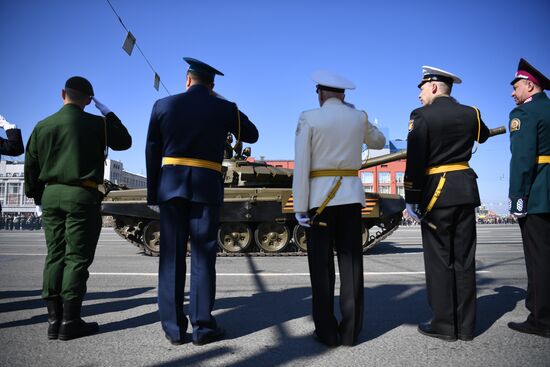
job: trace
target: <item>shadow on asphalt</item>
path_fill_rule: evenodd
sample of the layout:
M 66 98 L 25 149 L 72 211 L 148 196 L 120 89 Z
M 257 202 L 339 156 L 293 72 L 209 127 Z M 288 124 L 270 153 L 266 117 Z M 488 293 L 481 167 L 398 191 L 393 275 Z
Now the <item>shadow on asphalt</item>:
M 419 253 L 423 252 L 422 246 L 409 247 L 405 247 L 395 242 L 380 242 L 371 249 L 366 252 L 366 255 L 370 256 L 371 255 L 382 255 L 393 254 L 414 253 Z
M 505 314 L 514 310 L 518 302 L 526 298 L 526 291 L 520 288 L 511 286 L 502 286 L 494 289 L 495 294 L 485 295 L 477 298 L 477 302 L 476 335 L 480 335 L 487 331 L 491 326 Z
M 252 274 L 256 274 L 255 278 L 257 293 L 241 297 L 228 297 L 217 299 L 215 307 L 218 311 L 217 320 L 227 331 L 227 339 L 235 340 L 236 347 L 225 346 L 185 356 L 169 362 L 154 365 L 162 367 L 199 364 L 210 361 L 214 362 L 219 356 L 239 353 L 238 342 L 249 343 L 254 333 L 270 328 L 271 337 L 263 344 L 257 343 L 257 351 L 243 360 L 235 360 L 225 366 L 237 367 L 267 365 L 279 365 L 330 352 L 325 346 L 317 342 L 311 337 L 314 327 L 310 317 L 311 311 L 311 287 L 304 287 L 276 290 L 269 290 L 260 274 L 253 258 L 249 258 L 249 267 Z M 431 313 L 427 304 L 424 282 L 420 280 L 415 284 L 385 284 L 364 289 L 365 307 L 363 328 L 358 344 L 375 339 L 403 325 L 415 325 L 430 318 Z M 505 314 L 513 310 L 518 302 L 525 298 L 525 290 L 510 286 L 503 286 L 493 289 L 495 293 L 478 297 L 478 302 L 476 336 L 486 331 Z M 88 317 L 105 313 L 118 312 L 156 303 L 156 297 L 148 297 L 124 299 L 146 293 L 155 288 L 149 287 L 127 289 L 111 292 L 93 292 L 86 295 L 86 300 L 118 299 L 114 301 L 83 305 L 83 316 Z M 40 291 L 2 292 L 0 295 L 3 299 L 34 296 L 35 299 L 0 304 L 0 311 L 20 311 L 39 307 L 44 309 L 44 314 L 27 319 L 7 322 L 0 325 L 0 329 L 46 322 L 45 303 L 40 297 Z M 154 311 L 134 317 L 100 325 L 100 334 L 152 324 L 159 321 L 156 307 Z M 287 322 L 304 317 L 309 318 L 305 335 L 296 335 Z M 478 283 L 486 288 L 495 282 L 492 278 L 478 277 Z M 335 297 L 335 312 L 339 316 L 339 297 Z
M 156 304 L 157 300 L 156 297 L 125 299 L 126 298 L 137 296 L 154 289 L 153 287 L 142 287 L 140 288 L 132 288 L 109 292 L 89 292 L 85 297 L 82 309 L 82 316 L 87 317 L 99 314 L 122 311 L 148 304 Z M 0 329 L 34 324 L 47 322 L 46 309 L 46 302 L 42 299 L 40 290 L 34 290 L 32 291 L 11 291 L 1 292 L 2 299 L 34 296 L 34 298 L 28 300 L 9 302 L 0 304 L 0 313 L 36 309 L 43 309 L 43 314 L 26 319 L 10 321 L 0 324 Z M 105 332 L 118 330 L 140 326 L 156 322 L 158 318 L 156 311 L 149 314 L 138 316 L 138 317 L 101 325 L 100 331 Z M 102 299 L 122 299 L 120 300 L 88 305 L 86 301 Z M 7 294 L 12 294 L 9 298 Z

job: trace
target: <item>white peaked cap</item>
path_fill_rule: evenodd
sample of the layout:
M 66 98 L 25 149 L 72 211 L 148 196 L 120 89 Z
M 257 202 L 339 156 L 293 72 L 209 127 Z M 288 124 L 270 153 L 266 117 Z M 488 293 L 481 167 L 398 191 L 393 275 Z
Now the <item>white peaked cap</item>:
M 343 77 L 330 71 L 324 70 L 320 70 L 313 73 L 311 77 L 316 84 L 322 86 L 337 89 L 355 89 L 356 87 L 354 83 Z

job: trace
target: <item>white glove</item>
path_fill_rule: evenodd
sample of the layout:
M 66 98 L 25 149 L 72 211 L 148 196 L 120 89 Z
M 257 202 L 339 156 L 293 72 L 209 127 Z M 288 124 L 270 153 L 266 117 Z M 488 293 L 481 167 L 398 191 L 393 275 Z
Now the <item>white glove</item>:
M 100 102 L 94 97 L 92 97 L 93 100 L 97 109 L 105 116 L 109 113 L 112 112 L 109 108 Z
M 42 206 L 43 205 L 36 205 L 36 215 L 39 217 L 41 217 L 43 213 Z
M 527 214 L 527 212 L 521 212 L 523 213 L 516 212 L 511 214 L 513 215 L 513 216 L 518 219 L 520 218 L 524 218 Z
M 0 116 L 0 127 L 5 129 L 6 130 L 17 128 L 15 124 L 10 124 L 1 114 Z
M 418 204 L 413 204 L 407 203 L 406 206 L 407 211 L 410 217 L 416 221 L 416 222 L 420 222 L 420 220 L 417 213 L 418 209 Z
M 155 212 L 160 214 L 160 209 L 158 205 L 147 205 L 149 209 L 150 209 Z
M 309 221 L 310 221 L 309 215 L 307 213 L 301 212 L 297 212 L 296 214 L 295 212 L 295 217 L 299 224 L 300 225 L 304 227 L 310 227 Z

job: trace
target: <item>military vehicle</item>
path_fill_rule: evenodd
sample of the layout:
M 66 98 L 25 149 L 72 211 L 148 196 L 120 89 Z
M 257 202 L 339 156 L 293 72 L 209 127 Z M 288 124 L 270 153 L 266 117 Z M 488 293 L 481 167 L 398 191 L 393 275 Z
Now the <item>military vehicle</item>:
M 246 159 L 250 156 L 250 147 L 243 150 L 237 146 L 229 150 L 231 156 L 223 160 L 224 195 L 218 239 L 220 249 L 219 256 L 268 255 L 303 255 L 307 250 L 307 242 L 304 229 L 297 224 L 293 213 L 292 182 L 292 170 L 269 165 L 261 161 L 252 162 Z M 115 231 L 124 238 L 142 249 L 145 254 L 155 256 L 159 255 L 160 226 L 158 213 L 146 206 L 146 189 L 123 190 L 115 185 L 110 185 L 111 190 L 102 202 L 102 215 L 112 216 Z M 366 207 L 362 209 L 363 229 L 363 248 L 365 252 L 396 230 L 401 221 L 405 203 L 403 198 L 398 195 L 366 192 Z M 369 159 L 363 162 L 361 169 L 367 168 L 406 158 L 406 149 L 398 152 Z M 490 130 L 490 136 L 506 133 L 505 127 L 499 127 Z M 233 150 L 237 154 L 232 157 Z
M 218 240 L 221 256 L 240 255 L 294 255 L 305 254 L 307 244 L 304 228 L 298 225 L 293 213 L 292 182 L 293 170 L 271 166 L 262 161 L 252 162 L 246 159 L 251 155 L 248 147 L 243 151 L 237 146 L 235 157 L 224 159 L 222 172 L 224 181 L 224 201 L 221 212 L 221 221 L 218 233 Z M 112 216 L 115 231 L 125 239 L 142 249 L 145 254 L 155 256 L 159 255 L 160 226 L 158 213 L 146 206 L 146 189 L 123 189 L 111 183 L 110 190 L 102 203 L 102 213 L 106 216 Z M 405 205 L 404 200 L 398 195 L 371 193 L 365 193 L 367 206 L 362 210 L 363 226 L 363 246 L 365 252 L 396 229 L 400 223 Z M 378 157 L 375 161 L 379 164 L 384 162 L 383 157 Z M 367 161 L 362 168 L 374 166 Z M 373 228 L 378 229 L 371 233 Z

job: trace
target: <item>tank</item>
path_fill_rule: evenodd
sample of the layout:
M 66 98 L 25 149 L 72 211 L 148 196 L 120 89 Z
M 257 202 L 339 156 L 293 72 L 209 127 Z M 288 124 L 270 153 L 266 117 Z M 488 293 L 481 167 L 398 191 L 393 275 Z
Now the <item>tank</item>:
M 222 171 L 224 182 L 224 200 L 221 211 L 221 218 L 218 236 L 219 252 L 220 256 L 230 256 L 303 255 L 307 250 L 307 242 L 304 229 L 298 225 L 293 213 L 292 182 L 293 170 L 272 166 L 262 161 L 252 162 L 246 159 L 250 156 L 250 147 L 241 152 L 240 146 L 227 151 L 236 155 L 227 154 L 222 164 Z M 125 239 L 142 249 L 145 254 L 158 257 L 159 252 L 160 226 L 158 213 L 146 206 L 146 189 L 127 189 L 107 182 L 109 191 L 102 204 L 102 215 L 112 217 L 115 231 Z M 365 193 L 366 207 L 362 209 L 363 250 L 367 251 L 393 232 L 400 223 L 405 205 L 403 198 L 398 195 L 373 193 Z M 384 156 L 376 158 L 378 164 L 399 159 L 390 155 L 390 160 L 384 160 Z M 363 162 L 363 168 L 372 166 L 369 161 Z

